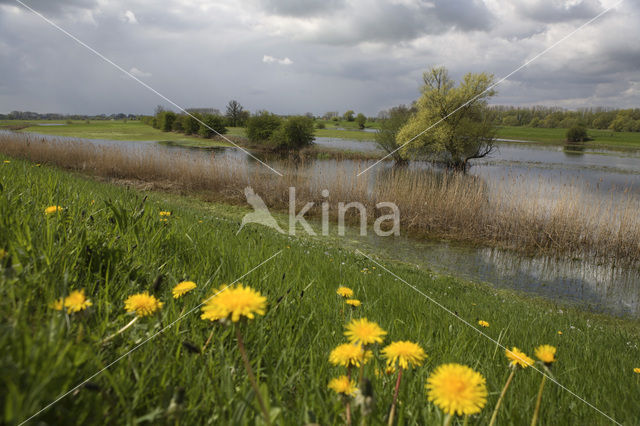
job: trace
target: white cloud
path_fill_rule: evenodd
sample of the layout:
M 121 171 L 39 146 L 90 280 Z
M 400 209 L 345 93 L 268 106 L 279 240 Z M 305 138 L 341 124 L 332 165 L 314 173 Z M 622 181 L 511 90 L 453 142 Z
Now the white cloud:
M 138 22 L 134 12 L 127 10 L 124 14 L 123 20 L 128 23 L 135 24 L 139 23 Z
M 129 71 L 131 74 L 137 77 L 149 77 L 153 74 L 146 72 L 142 71 L 135 67 L 132 67 Z
M 289 65 L 293 64 L 293 62 L 290 58 L 286 57 L 282 59 L 277 58 L 269 55 L 264 55 L 262 61 L 266 63 L 277 63 L 283 65 Z

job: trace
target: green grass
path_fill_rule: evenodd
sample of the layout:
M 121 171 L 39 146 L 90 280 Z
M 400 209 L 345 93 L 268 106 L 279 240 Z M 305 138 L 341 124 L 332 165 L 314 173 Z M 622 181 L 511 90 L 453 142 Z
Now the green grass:
M 346 127 L 351 130 L 344 130 L 336 129 L 336 122 L 328 121 L 318 120 L 315 122 L 323 122 L 327 124 L 327 128 L 323 129 L 316 129 L 314 133 L 316 137 L 326 137 L 344 139 L 351 139 L 363 141 L 371 141 L 375 140 L 375 134 L 358 130 L 356 125 Z M 228 134 L 233 136 L 246 137 L 246 133 L 244 128 L 230 127 Z M 343 122 L 345 123 L 354 124 L 350 122 Z
M 173 132 L 164 132 L 138 121 L 108 120 L 110 121 L 91 121 L 87 123 L 83 121 L 74 121 L 70 124 L 66 124 L 62 126 L 41 126 L 35 125 L 24 128 L 20 132 L 31 132 L 57 136 L 74 137 L 92 139 L 101 139 L 135 141 L 168 141 L 187 144 L 200 144 L 208 146 L 230 146 L 227 142 L 200 138 Z M 0 121 L 0 126 L 41 123 L 66 123 L 66 121 L 31 121 L 25 122 L 13 120 Z
M 498 129 L 498 138 L 522 140 L 545 143 L 543 144 L 561 145 L 565 144 L 567 129 L 549 129 L 545 128 L 513 127 L 503 126 Z M 636 132 L 614 132 L 607 130 L 588 129 L 589 136 L 592 140 L 586 142 L 585 146 L 594 148 L 605 149 L 640 149 L 640 133 Z
M 388 330 L 387 342 L 406 339 L 421 343 L 429 356 L 424 365 L 403 375 L 398 424 L 442 424 L 442 415 L 425 397 L 424 385 L 429 372 L 442 363 L 457 362 L 469 365 L 486 376 L 490 396 L 486 409 L 469 424 L 486 424 L 508 372 L 503 351 L 469 327 L 335 240 L 284 236 L 252 224 L 236 235 L 245 209 L 201 202 L 195 199 L 161 193 L 144 193 L 18 160 L 0 161 L 0 247 L 9 253 L 0 262 L 0 401 L 4 424 L 18 424 L 119 357 L 125 357 L 33 420 L 45 424 L 260 424 L 257 406 L 230 328 L 201 320 L 197 310 L 130 354 L 129 350 L 198 305 L 215 288 L 233 281 L 282 249 L 281 254 L 241 280 L 264 293 L 270 303 L 267 314 L 241 326 L 254 370 L 268 390 L 269 405 L 282 409 L 277 424 L 341 424 L 343 408 L 338 398 L 327 389 L 327 382 L 345 371 L 326 362 L 331 349 L 344 341 L 342 334 L 345 319 L 364 316 Z M 639 375 L 632 372 L 640 363 L 638 322 L 591 314 L 482 285 L 433 274 L 411 265 L 382 260 L 391 270 L 474 325 L 479 318 L 492 324 L 485 332 L 505 345 L 515 345 L 532 355 L 533 347 L 546 342 L 558 346 L 559 354 L 552 374 L 565 386 L 624 424 L 638 424 Z M 605 418 L 559 387 L 548 382 L 544 393 L 540 424 L 609 424 Z M 517 373 L 500 412 L 499 424 L 529 424 L 541 375 L 530 369 Z M 165 303 L 160 314 L 142 319 L 107 344 L 100 343 L 132 319 L 123 309 L 125 297 L 147 289 Z M 364 370 L 372 379 L 377 402 L 374 424 L 382 424 L 391 401 L 394 377 L 374 379 L 373 368 L 382 361 L 375 359 Z M 85 289 L 93 304 L 86 312 L 67 316 L 50 308 L 49 304 L 73 289 Z M 341 283 L 352 287 L 363 306 L 349 311 L 334 291 Z M 199 287 L 179 300 L 171 299 L 170 288 L 183 279 L 195 280 Z M 212 331 L 213 339 L 202 354 L 188 352 L 184 342 L 201 348 Z M 183 389 L 184 395 L 173 415 L 168 411 L 172 398 Z M 63 212 L 46 217 L 42 211 L 49 205 L 62 205 Z M 159 211 L 173 212 L 167 223 L 160 221 Z M 360 420 L 356 409 L 354 425 Z

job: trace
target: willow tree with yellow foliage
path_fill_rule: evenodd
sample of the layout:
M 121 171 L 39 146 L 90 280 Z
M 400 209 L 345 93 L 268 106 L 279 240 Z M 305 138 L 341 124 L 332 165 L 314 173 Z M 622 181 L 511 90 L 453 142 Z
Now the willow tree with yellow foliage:
M 493 75 L 484 73 L 468 73 L 457 86 L 445 67 L 434 67 L 423 74 L 424 85 L 421 90 L 422 94 L 416 104 L 417 110 L 397 134 L 396 143 L 401 146 L 400 153 L 405 158 L 417 158 L 434 160 L 456 170 L 466 171 L 469 160 L 485 157 L 491 153 L 494 148 L 496 129 L 492 122 L 488 105 L 488 100 L 495 95 Z

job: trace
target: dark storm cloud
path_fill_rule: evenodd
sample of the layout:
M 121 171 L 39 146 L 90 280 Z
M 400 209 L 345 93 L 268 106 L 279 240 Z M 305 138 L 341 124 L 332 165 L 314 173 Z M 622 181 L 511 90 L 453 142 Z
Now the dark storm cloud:
M 528 0 L 521 2 L 514 2 L 513 6 L 521 17 L 528 18 L 539 22 L 550 23 L 578 20 L 587 20 L 592 18 L 604 10 L 597 0 L 584 0 L 574 5 L 568 5 L 560 4 L 556 1 L 551 2 L 548 0 Z
M 279 113 L 322 112 L 349 108 L 372 115 L 385 108 L 402 103 L 406 104 L 418 97 L 422 72 L 432 65 L 446 65 L 457 79 L 467 72 L 488 72 L 503 77 L 611 4 L 613 0 L 519 0 L 379 0 L 252 0 L 240 3 L 234 0 L 166 0 L 160 8 L 153 0 L 23 0 L 127 70 L 135 69 L 144 81 L 182 106 L 205 106 L 223 109 L 229 99 L 238 99 L 247 110 L 267 109 Z M 161 100 L 23 8 L 16 8 L 13 0 L 0 1 L 0 113 L 17 110 L 99 113 L 123 112 L 150 113 Z M 640 104 L 640 86 L 639 3 L 629 0 L 501 84 L 495 103 L 529 104 L 544 103 L 569 107 L 606 105 L 625 106 Z M 263 62 L 264 56 L 292 59 L 290 65 Z
M 492 14 L 487 8 L 482 1 L 476 0 L 436 0 L 434 11 L 439 20 L 443 23 L 451 26 L 460 31 L 485 30 L 489 30 L 494 22 L 494 18 Z
M 263 6 L 265 10 L 271 13 L 279 15 L 301 17 L 311 16 L 319 14 L 326 14 L 333 13 L 341 9 L 345 6 L 346 2 L 345 0 L 263 0 Z
M 464 32 L 489 29 L 494 17 L 481 0 L 437 0 L 433 1 L 411 0 L 393 2 L 381 1 L 338 2 L 323 3 L 323 7 L 306 7 L 311 4 L 317 5 L 317 2 L 306 1 L 299 3 L 293 0 L 263 0 L 262 9 L 269 14 L 283 16 L 320 20 L 322 25 L 316 30 L 307 35 L 305 39 L 319 43 L 335 45 L 351 45 L 367 42 L 379 42 L 394 43 L 414 40 L 424 35 L 441 33 L 452 29 Z
M 83 9 L 92 9 L 98 4 L 97 0 L 21 0 L 21 2 L 39 12 L 55 16 L 68 10 L 76 8 Z M 14 0 L 0 0 L 0 5 L 14 6 L 26 10 L 24 7 Z

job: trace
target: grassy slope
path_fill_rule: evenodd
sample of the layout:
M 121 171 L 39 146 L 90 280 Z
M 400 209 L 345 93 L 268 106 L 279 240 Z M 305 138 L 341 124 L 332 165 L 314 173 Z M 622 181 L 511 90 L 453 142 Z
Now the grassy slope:
M 567 129 L 555 129 L 520 127 L 510 127 L 504 126 L 499 128 L 498 133 L 498 138 L 522 140 L 537 142 L 541 142 L 547 144 L 561 145 L 565 143 Z M 591 129 L 587 131 L 592 140 L 586 143 L 587 147 L 607 149 L 640 149 L 640 133 L 634 132 L 613 132 L 606 130 L 601 130 Z
M 330 378 L 345 372 L 327 363 L 329 351 L 344 340 L 341 336 L 344 318 L 365 316 L 380 323 L 389 333 L 387 340 L 411 339 L 420 343 L 430 355 L 425 365 L 404 375 L 399 420 L 426 425 L 441 422 L 437 409 L 426 402 L 423 385 L 429 372 L 444 361 L 469 364 L 486 376 L 490 393 L 488 408 L 470 424 L 486 423 L 508 373 L 503 352 L 492 343 L 352 252 L 316 239 L 286 237 L 253 224 L 235 236 L 243 210 L 198 202 L 192 199 L 158 193 L 144 194 L 16 160 L 0 164 L 0 242 L 9 255 L 0 263 L 0 289 L 0 400 L 7 425 L 24 419 L 195 306 L 215 288 L 237 278 L 279 250 L 283 253 L 242 280 L 266 294 L 270 305 L 268 313 L 243 327 L 250 358 L 269 391 L 270 404 L 282 408 L 284 424 L 302 424 L 316 417 L 320 424 L 340 424 L 341 403 L 325 388 Z M 186 389 L 180 417 L 184 424 L 220 424 L 252 422 L 256 415 L 255 402 L 230 330 L 202 321 L 197 311 L 90 381 L 97 386 L 85 387 L 47 410 L 38 419 L 55 424 L 89 423 L 124 424 L 145 418 L 155 424 L 172 422 L 165 410 L 179 387 Z M 393 271 L 470 322 L 483 318 L 492 324 L 485 332 L 506 345 L 516 345 L 531 354 L 533 346 L 546 342 L 559 346 L 559 359 L 552 372 L 561 383 L 625 424 L 636 424 L 640 387 L 632 369 L 638 366 L 638 322 L 618 320 L 567 309 L 562 312 L 552 304 L 447 277 L 436 277 L 407 265 L 388 264 Z M 546 384 L 541 424 L 608 424 L 604 417 L 553 384 Z M 518 373 L 503 405 L 499 424 L 526 424 L 533 410 L 540 375 L 531 370 Z M 142 320 L 104 346 L 98 342 L 130 322 L 122 303 L 129 294 L 150 289 L 166 304 L 159 315 Z M 47 305 L 71 289 L 84 288 L 94 304 L 87 312 L 68 317 L 50 309 Z M 374 381 L 380 420 L 389 407 L 394 380 L 390 377 Z M 358 310 L 344 312 L 344 304 L 334 292 L 339 283 L 351 286 L 364 305 Z M 200 287 L 177 301 L 170 297 L 170 287 L 184 279 L 194 280 Z M 187 341 L 201 348 L 212 330 L 214 337 L 203 355 L 189 353 L 182 344 Z M 64 213 L 47 218 L 41 213 L 49 205 L 65 206 Z M 173 211 L 168 222 L 160 222 L 158 211 Z M 153 283 L 160 274 L 165 280 L 154 291 Z M 373 377 L 371 363 L 365 373 Z

